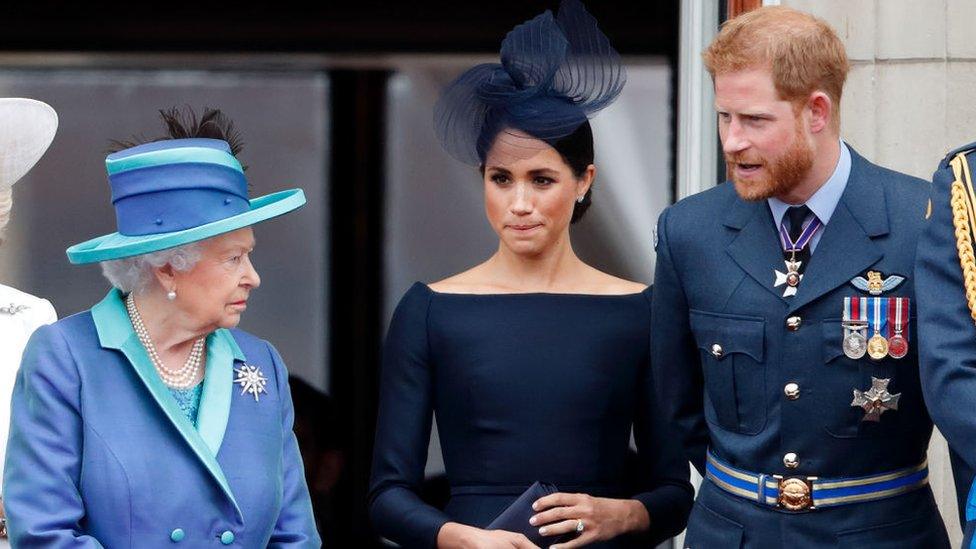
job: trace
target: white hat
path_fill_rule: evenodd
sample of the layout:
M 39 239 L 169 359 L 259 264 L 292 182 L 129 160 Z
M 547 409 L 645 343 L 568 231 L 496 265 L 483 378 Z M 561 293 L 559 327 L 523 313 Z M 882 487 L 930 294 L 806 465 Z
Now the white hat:
M 9 188 L 27 173 L 38 161 L 54 139 L 58 124 L 58 116 L 52 107 L 43 102 L 24 98 L 0 98 L 0 190 Z

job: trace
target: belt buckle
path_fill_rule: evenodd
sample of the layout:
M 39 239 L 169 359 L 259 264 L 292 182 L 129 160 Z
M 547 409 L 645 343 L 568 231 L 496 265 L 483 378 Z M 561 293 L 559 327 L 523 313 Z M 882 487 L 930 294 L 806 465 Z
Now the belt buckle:
M 773 475 L 778 483 L 777 507 L 785 509 L 794 512 L 814 509 L 812 494 L 813 488 L 813 483 L 818 477 L 793 476 L 789 477 L 785 477 L 781 475 Z

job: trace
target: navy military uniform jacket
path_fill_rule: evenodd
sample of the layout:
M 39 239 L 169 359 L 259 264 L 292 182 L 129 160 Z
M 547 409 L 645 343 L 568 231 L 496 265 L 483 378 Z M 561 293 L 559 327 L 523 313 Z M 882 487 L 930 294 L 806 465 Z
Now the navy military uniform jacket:
M 869 270 L 904 276 L 908 279 L 884 296 L 914 297 L 912 273 L 917 238 L 923 225 L 929 183 L 874 165 L 852 151 L 852 169 L 845 190 L 811 258 L 795 297 L 783 298 L 783 287 L 774 288 L 774 269 L 784 271 L 784 255 L 767 201 L 743 201 L 729 182 L 683 200 L 665 210 L 659 219 L 654 301 L 652 311 L 652 360 L 661 408 L 680 433 L 689 459 L 703 475 L 707 449 L 735 468 L 770 475 L 846 478 L 870 475 L 916 466 L 924 460 L 933 425 L 922 401 L 915 341 L 905 359 L 851 360 L 842 351 L 842 320 L 844 296 L 868 296 L 849 282 Z M 705 480 L 690 518 L 686 544 L 690 547 L 947 547 L 945 531 L 929 487 L 877 501 L 797 512 L 787 511 L 732 495 Z M 861 421 L 865 411 L 851 406 L 853 389 L 868 390 L 874 377 L 890 379 L 889 391 L 901 394 L 898 410 L 884 412 L 879 423 Z M 783 391 L 788 383 L 798 384 L 799 395 L 791 400 Z M 787 453 L 795 454 L 798 465 L 790 470 L 783 461 Z
M 933 178 L 930 218 L 919 240 L 915 277 L 920 302 L 918 306 L 920 371 L 923 391 L 933 419 L 948 440 L 962 521 L 966 523 L 967 493 L 970 497 L 970 520 L 967 526 L 967 537 L 971 538 L 976 522 L 976 505 L 970 492 L 976 461 L 976 329 L 967 304 L 950 200 L 951 190 L 955 177 L 949 163 L 957 153 L 976 149 L 974 143 L 951 152 L 940 165 Z M 971 172 L 976 174 L 976 152 L 969 152 L 966 158 Z

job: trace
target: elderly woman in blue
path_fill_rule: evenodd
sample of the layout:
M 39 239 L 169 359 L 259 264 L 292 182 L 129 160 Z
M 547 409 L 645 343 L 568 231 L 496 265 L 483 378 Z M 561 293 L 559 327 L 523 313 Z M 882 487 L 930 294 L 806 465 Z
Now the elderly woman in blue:
M 305 201 L 302 190 L 293 189 L 250 200 L 231 124 L 219 111 L 208 111 L 198 120 L 192 111 L 162 113 L 171 135 L 158 141 L 132 146 L 110 155 L 106 160 L 119 232 L 72 246 L 67 252 L 71 263 L 99 263 L 114 287 L 95 307 L 40 329 L 29 341 L 12 396 L 11 427 L 3 487 L 11 537 L 14 547 L 167 547 L 181 544 L 191 547 L 320 547 L 293 428 L 293 413 L 285 366 L 277 351 L 267 342 L 235 328 L 260 280 L 248 257 L 255 243 L 251 225 L 299 208 Z

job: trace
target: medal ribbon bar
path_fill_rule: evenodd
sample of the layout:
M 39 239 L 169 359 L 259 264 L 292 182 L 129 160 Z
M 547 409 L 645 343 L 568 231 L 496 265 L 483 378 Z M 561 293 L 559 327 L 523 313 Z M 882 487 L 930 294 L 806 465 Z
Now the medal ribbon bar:
M 908 351 L 908 338 L 907 333 L 909 298 L 892 297 L 888 299 L 888 306 L 892 319 L 889 323 L 888 332 L 889 349 L 888 353 L 892 358 L 899 359 L 907 355 Z
M 873 360 L 881 360 L 888 355 L 889 347 L 888 339 L 883 335 L 887 322 L 887 312 L 888 298 L 873 297 L 869 299 L 869 306 L 871 307 L 872 325 L 873 334 L 868 341 L 867 353 Z
M 843 337 L 842 346 L 845 355 L 852 360 L 858 360 L 866 354 L 867 346 L 867 298 L 855 297 L 844 297 Z

